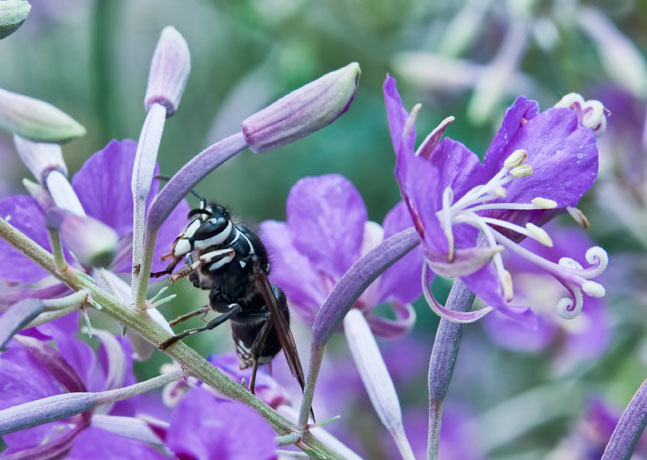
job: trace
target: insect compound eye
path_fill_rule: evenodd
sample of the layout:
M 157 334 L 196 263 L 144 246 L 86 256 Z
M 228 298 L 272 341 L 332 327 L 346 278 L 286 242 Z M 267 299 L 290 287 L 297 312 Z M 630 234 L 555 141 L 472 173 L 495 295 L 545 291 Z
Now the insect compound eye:
M 202 223 L 195 233 L 193 235 L 193 239 L 197 248 L 207 247 L 209 245 L 221 244 L 228 238 L 231 233 L 233 225 L 229 219 L 219 216 L 218 218 L 214 217 Z

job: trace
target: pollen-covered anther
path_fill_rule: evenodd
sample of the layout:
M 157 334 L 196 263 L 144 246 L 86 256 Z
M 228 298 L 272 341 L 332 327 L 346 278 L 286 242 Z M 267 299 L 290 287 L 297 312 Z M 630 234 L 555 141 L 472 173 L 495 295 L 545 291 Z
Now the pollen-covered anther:
M 528 152 L 524 149 L 516 149 L 504 162 L 504 168 L 512 169 L 521 166 L 527 160 L 528 156 Z
M 510 175 L 517 178 L 526 177 L 532 175 L 533 171 L 533 169 L 531 165 L 526 164 L 522 164 L 522 165 L 515 167 L 510 171 Z
M 504 296 L 506 301 L 511 301 L 514 297 L 514 289 L 510 272 L 507 270 L 502 270 L 500 277 L 501 285 L 503 290 Z
M 575 207 L 567 206 L 566 209 L 569 214 L 582 228 L 586 229 L 590 228 L 590 224 L 588 219 L 582 211 Z
M 581 121 L 582 125 L 592 130 L 598 136 L 602 135 L 606 129 L 607 123 L 604 105 L 599 100 L 588 100 L 585 104 Z
M 507 196 L 507 192 L 505 188 L 501 186 L 498 186 L 493 189 L 494 194 L 498 197 L 501 198 L 503 198 Z
M 569 108 L 576 111 L 582 108 L 585 103 L 584 98 L 580 94 L 576 93 L 570 93 L 563 96 L 560 101 L 559 101 L 553 106 L 556 107 Z
M 557 202 L 553 200 L 538 197 L 531 200 L 531 203 L 537 207 L 537 209 L 553 209 L 557 207 Z
M 545 246 L 549 247 L 553 247 L 553 242 L 547 232 L 540 227 L 534 224 L 530 223 L 526 223 L 526 227 L 531 237 Z

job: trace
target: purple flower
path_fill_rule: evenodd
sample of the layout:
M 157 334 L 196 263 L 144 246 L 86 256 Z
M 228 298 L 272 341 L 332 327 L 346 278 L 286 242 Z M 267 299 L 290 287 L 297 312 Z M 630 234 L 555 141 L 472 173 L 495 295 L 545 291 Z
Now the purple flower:
M 273 264 L 270 279 L 283 289 L 290 303 L 306 322 L 311 325 L 320 306 L 334 286 L 355 261 L 393 234 L 412 226 L 403 203 L 396 205 L 385 217 L 383 226 L 368 220 L 366 207 L 359 193 L 349 181 L 340 175 L 332 174 L 316 177 L 308 177 L 300 180 L 292 187 L 287 200 L 287 222 L 266 221 L 261 224 L 261 236 L 267 247 Z M 421 260 L 421 250 L 417 248 L 386 271 L 363 293 L 354 306 L 364 312 L 373 332 L 381 336 L 397 336 L 408 332 L 413 323 L 415 314 L 410 304 L 421 294 L 419 284 Z M 374 307 L 388 301 L 397 319 L 391 320 L 370 313 Z
M 67 334 L 54 332 L 57 349 L 45 342 L 26 337 L 10 343 L 9 349 L 0 356 L 0 391 L 3 395 L 0 405 L 0 410 L 38 399 L 63 393 L 103 391 L 134 383 L 135 379 L 132 373 L 131 349 L 124 339 L 116 338 L 107 333 L 98 331 L 103 343 L 97 354 L 85 343 Z M 52 422 L 4 435 L 3 438 L 8 447 L 2 454 L 20 453 L 26 455 L 29 451 L 36 458 L 58 458 L 68 452 L 70 456 L 65 458 L 86 459 L 95 458 L 98 445 L 113 442 L 113 449 L 107 449 L 102 458 L 123 458 L 125 452 L 138 452 L 137 458 L 154 459 L 163 458 L 146 444 L 109 433 L 90 426 L 92 413 L 105 413 L 127 417 L 135 415 L 137 398 L 97 408 L 67 419 Z
M 431 307 L 449 321 L 472 322 L 495 308 L 511 318 L 532 326 L 534 317 L 528 308 L 509 305 L 514 293 L 510 272 L 505 268 L 501 254 L 503 249 L 530 261 L 554 277 L 568 289 L 570 297 L 559 300 L 558 309 L 561 315 L 572 317 L 580 312 L 584 294 L 595 297 L 604 296 L 604 287 L 590 280 L 606 269 L 607 255 L 600 247 L 587 250 L 586 261 L 594 266 L 585 269 L 571 259 L 551 262 L 519 246 L 518 241 L 529 236 L 548 247 L 553 244 L 547 233 L 539 227 L 563 208 L 575 205 L 593 183 L 597 175 L 598 162 L 595 133 L 579 124 L 576 115 L 571 109 L 553 108 L 540 113 L 536 102 L 519 97 L 507 111 L 500 129 L 486 153 L 484 163 L 461 143 L 448 138 L 439 140 L 453 118 L 445 119 L 415 151 L 415 119 L 419 106 L 409 115 L 404 109 L 393 78 L 388 75 L 384 87 L 385 102 L 396 158 L 395 174 L 403 197 L 423 244 L 426 257 L 424 291 Z M 452 312 L 439 305 L 429 292 L 427 267 L 443 277 L 458 277 L 490 307 L 476 312 Z
M 73 187 L 87 215 L 102 222 L 115 230 L 120 239 L 120 244 L 111 268 L 118 273 L 130 272 L 132 264 L 131 247 L 133 215 L 133 199 L 130 185 L 137 143 L 131 140 L 118 141 L 113 140 L 103 149 L 91 156 L 74 176 L 72 182 Z M 34 198 L 26 196 L 14 196 L 0 202 L 0 215 L 8 219 L 11 224 L 45 248 L 50 250 L 48 235 L 45 223 L 44 211 Z M 0 267 L 0 278 L 8 281 L 20 283 L 33 283 L 41 280 L 49 274 L 3 240 L 0 243 L 0 257 L 4 262 Z M 153 270 L 163 270 L 163 265 L 159 260 L 185 225 L 188 208 L 186 201 L 182 201 L 175 209 L 161 228 L 157 242 Z M 152 200 L 154 193 L 149 196 L 148 205 Z
M 503 347 L 516 350 L 533 352 L 543 350 L 551 345 L 558 345 L 562 348 L 558 358 L 566 363 L 584 359 L 594 359 L 606 350 L 610 342 L 611 326 L 604 299 L 589 298 L 581 315 L 571 320 L 565 320 L 552 314 L 552 308 L 564 294 L 564 287 L 548 282 L 551 278 L 535 265 L 527 261 L 504 254 L 503 260 L 510 271 L 516 288 L 515 299 L 532 306 L 537 318 L 538 327 L 534 330 L 529 329 L 496 312 L 487 317 L 484 324 L 491 338 Z M 530 239 L 523 241 L 522 246 L 555 263 L 562 256 L 570 256 L 579 263 L 585 263 L 582 256 L 591 245 L 590 239 L 578 229 L 559 229 L 551 226 L 550 230 L 554 243 L 553 248 L 548 248 Z
M 183 398 L 174 412 L 166 438 L 166 445 L 182 460 L 245 460 L 249 459 L 268 460 L 277 458 L 275 435 L 268 423 L 259 415 L 250 408 L 238 403 L 223 400 L 215 397 L 206 391 L 198 388 L 191 391 Z

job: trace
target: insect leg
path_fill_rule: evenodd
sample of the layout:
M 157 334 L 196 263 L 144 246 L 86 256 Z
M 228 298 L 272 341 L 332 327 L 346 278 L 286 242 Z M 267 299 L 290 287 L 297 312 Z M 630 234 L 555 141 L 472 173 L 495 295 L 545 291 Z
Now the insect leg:
M 237 304 L 232 304 L 232 309 L 229 311 L 211 320 L 203 327 L 187 330 L 166 340 L 159 345 L 159 349 L 164 350 L 176 342 L 188 336 L 207 330 L 213 329 L 241 311 L 243 309 Z
M 252 357 L 253 361 L 253 367 L 251 379 L 249 388 L 251 393 L 255 395 L 255 385 L 256 375 L 258 368 L 259 364 L 258 360 L 260 356 L 261 350 L 264 345 L 269 333 L 272 329 L 272 317 L 268 316 L 267 320 L 255 338 L 250 349 L 249 353 Z
M 156 278 L 172 274 L 173 271 L 178 264 L 182 259 L 184 257 L 177 257 L 173 259 L 173 260 L 163 271 L 159 272 L 153 272 L 149 275 L 153 278 Z
M 174 326 L 186 320 L 198 315 L 208 313 L 211 309 L 210 305 L 207 305 L 199 309 L 191 312 L 180 316 L 177 318 L 169 322 L 169 326 Z

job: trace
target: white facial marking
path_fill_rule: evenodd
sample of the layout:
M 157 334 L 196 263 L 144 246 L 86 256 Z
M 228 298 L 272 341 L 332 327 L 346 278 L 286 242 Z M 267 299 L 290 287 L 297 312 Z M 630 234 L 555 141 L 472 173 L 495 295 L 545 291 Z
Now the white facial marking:
M 190 242 L 185 238 L 181 238 L 176 242 L 173 252 L 173 256 L 178 257 L 184 255 L 191 252 L 192 250 Z
M 232 249 L 227 248 L 229 249 L 223 249 L 219 250 L 211 251 L 200 256 L 200 260 L 206 263 L 208 263 L 212 261 L 217 258 L 219 258 L 232 252 Z
M 239 263 L 240 267 L 243 268 L 246 266 L 246 262 L 244 260 L 240 260 Z
M 193 221 L 189 223 L 189 224 L 184 231 L 184 236 L 187 238 L 191 238 L 200 226 L 201 222 L 200 219 L 194 219 Z
M 203 240 L 196 240 L 194 243 L 194 247 L 197 249 L 204 249 L 216 245 L 223 243 L 230 235 L 234 226 L 230 220 L 227 226 L 224 230 L 217 234 L 207 239 Z

